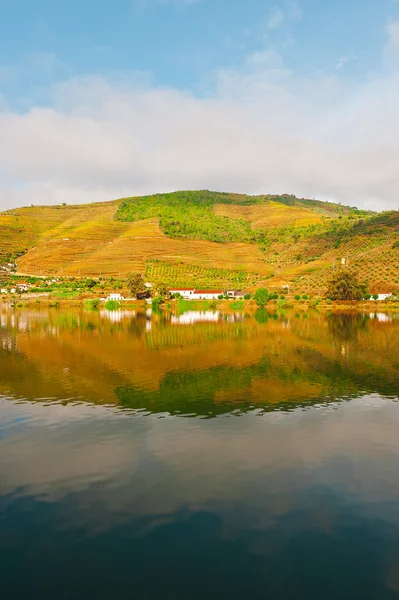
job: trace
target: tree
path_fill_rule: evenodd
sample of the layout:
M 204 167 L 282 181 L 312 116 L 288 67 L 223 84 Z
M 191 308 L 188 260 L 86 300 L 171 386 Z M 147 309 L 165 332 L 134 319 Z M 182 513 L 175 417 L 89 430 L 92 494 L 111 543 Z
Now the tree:
M 146 290 L 145 284 L 143 276 L 139 273 L 133 273 L 128 274 L 127 285 L 133 297 L 137 297 L 137 294 L 147 291 Z
M 339 300 L 343 301 L 350 300 L 361 300 L 365 298 L 368 292 L 368 286 L 366 282 L 359 281 L 357 275 L 345 270 L 340 270 L 334 274 L 328 283 L 328 287 L 326 297 L 332 300 Z
M 244 295 L 244 300 L 249 300 L 251 299 L 251 295 L 252 294 L 248 293 Z
M 258 288 L 255 293 L 254 298 L 258 306 L 262 308 L 268 303 L 269 299 L 269 293 L 267 289 L 265 288 Z
M 160 298 L 169 298 L 170 296 L 170 294 L 169 287 L 165 284 L 161 282 L 158 282 L 155 286 L 155 290 Z

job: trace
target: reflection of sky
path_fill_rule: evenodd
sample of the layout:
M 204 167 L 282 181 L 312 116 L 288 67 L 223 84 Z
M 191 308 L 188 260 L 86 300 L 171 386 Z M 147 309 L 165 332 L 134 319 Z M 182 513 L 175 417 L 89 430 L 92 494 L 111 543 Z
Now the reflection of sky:
M 161 418 L 143 413 L 118 412 L 111 408 L 80 405 L 13 404 L 9 399 L 0 402 L 0 470 L 3 476 L 3 485 L 8 493 L 38 496 L 50 500 L 100 483 L 102 492 L 108 497 L 108 488 L 126 487 L 127 497 L 122 493 L 108 500 L 122 508 L 125 501 L 131 501 L 132 485 L 135 480 L 140 481 L 140 492 L 135 498 L 135 512 L 172 512 L 181 504 L 192 505 L 226 502 L 249 502 L 260 510 L 263 502 L 270 491 L 263 484 L 273 480 L 273 495 L 286 496 L 316 485 L 328 486 L 346 496 L 357 495 L 360 503 L 371 503 L 389 499 L 399 501 L 399 488 L 389 474 L 394 472 L 399 451 L 399 440 L 396 434 L 399 424 L 399 404 L 374 395 L 338 405 L 259 416 L 250 414 L 238 417 L 227 416 L 211 420 L 172 418 Z M 278 502 L 273 511 L 284 512 L 285 508 Z M 150 482 L 147 477 L 149 470 L 156 474 Z
M 12 561 L 14 547 L 19 557 L 39 556 L 42 565 L 54 561 L 52 552 L 62 552 L 68 565 L 77 553 L 92 584 L 91 566 L 100 574 L 104 558 L 113 570 L 131 555 L 130 573 L 136 566 L 169 564 L 168 569 L 184 569 L 184 560 L 194 560 L 198 569 L 196 546 L 208 569 L 220 566 L 245 573 L 249 568 L 244 561 L 268 561 L 276 577 L 278 570 L 287 568 L 292 581 L 301 581 L 319 552 L 330 568 L 339 563 L 338 555 L 345 558 L 345 568 L 349 569 L 348 542 L 356 549 L 354 561 L 374 560 L 374 553 L 386 553 L 380 576 L 388 581 L 391 589 L 398 589 L 396 550 L 388 539 L 399 539 L 399 490 L 396 479 L 399 450 L 399 403 L 374 395 L 334 405 L 325 405 L 284 413 L 227 415 L 214 419 L 191 419 L 131 412 L 84 404 L 76 405 L 16 403 L 10 399 L 0 399 L 0 484 L 2 496 L 3 530 L 10 533 L 0 540 L 0 558 Z M 296 574 L 294 567 L 306 556 L 306 561 Z M 391 596 L 360 596 L 364 598 L 383 598 Z M 51 582 L 52 568 L 45 579 Z M 304 596 L 276 596 L 283 598 Z

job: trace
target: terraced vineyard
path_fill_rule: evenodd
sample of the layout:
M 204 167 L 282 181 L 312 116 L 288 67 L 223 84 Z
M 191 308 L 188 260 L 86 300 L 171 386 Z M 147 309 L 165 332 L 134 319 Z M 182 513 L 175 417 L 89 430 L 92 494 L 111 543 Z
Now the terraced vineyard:
M 200 288 L 208 288 L 214 286 L 224 289 L 231 288 L 237 288 L 244 290 L 255 285 L 262 278 L 254 273 L 247 273 L 243 271 L 236 271 L 224 269 L 208 269 L 199 267 L 194 265 L 180 264 L 172 264 L 161 261 L 147 261 L 145 276 L 150 281 L 155 281 L 164 282 L 168 284 L 182 287 L 189 286 Z
M 395 211 L 377 214 L 335 204 L 286 196 L 251 196 L 203 191 L 186 191 L 77 206 L 31 207 L 16 209 L 0 214 L 0 265 L 17 258 L 18 272 L 35 275 L 112 276 L 124 278 L 131 270 L 146 274 L 147 279 L 174 285 L 212 286 L 250 288 L 263 284 L 274 290 L 288 284 L 293 292 L 322 294 L 333 268 L 338 268 L 343 262 L 370 282 L 370 291 L 378 293 L 388 292 L 399 288 L 399 213 Z

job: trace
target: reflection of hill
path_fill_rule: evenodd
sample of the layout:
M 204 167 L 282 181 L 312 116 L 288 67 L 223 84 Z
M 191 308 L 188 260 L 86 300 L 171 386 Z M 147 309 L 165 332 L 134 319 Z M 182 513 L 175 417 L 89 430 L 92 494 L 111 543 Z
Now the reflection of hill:
M 301 318 L 270 319 L 259 323 L 253 318 L 234 323 L 223 322 L 174 325 L 165 317 L 156 317 L 149 326 L 144 315 L 124 318 L 118 324 L 103 320 L 98 313 L 50 313 L 44 315 L 23 313 L 9 314 L 0 329 L 0 393 L 31 398 L 83 399 L 103 403 L 115 403 L 153 411 L 207 414 L 256 405 L 262 407 L 278 407 L 355 395 L 365 391 L 394 396 L 399 394 L 399 362 L 396 357 L 399 338 L 399 321 L 387 324 L 354 315 L 323 317 L 317 315 Z

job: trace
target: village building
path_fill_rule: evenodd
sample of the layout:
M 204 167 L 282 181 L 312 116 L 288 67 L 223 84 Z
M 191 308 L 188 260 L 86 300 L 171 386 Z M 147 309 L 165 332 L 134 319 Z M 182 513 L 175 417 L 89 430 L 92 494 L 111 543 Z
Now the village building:
M 194 295 L 195 289 L 193 288 L 180 288 L 176 287 L 174 288 L 170 288 L 169 291 L 171 295 L 178 294 L 179 294 L 184 298 L 186 299 L 193 298 L 193 293 Z
M 392 294 L 377 294 L 378 296 L 379 297 L 375 300 L 378 301 L 382 301 L 392 296 L 390 295 Z M 371 299 L 375 299 L 373 297 L 373 295 Z
M 184 288 L 180 288 L 177 287 L 173 288 L 169 288 L 170 295 L 179 294 L 185 299 L 190 299 L 195 300 L 202 299 L 211 300 L 218 299 L 219 296 L 226 296 L 229 298 L 235 298 L 243 296 L 243 292 L 235 290 L 229 290 L 225 291 L 221 289 L 206 289 Z
M 124 296 L 119 293 L 111 293 L 106 299 L 107 301 L 111 300 L 112 301 L 119 301 L 124 300 Z
M 209 300 L 218 299 L 219 295 L 223 295 L 223 290 L 219 290 L 216 289 L 212 290 L 194 290 L 194 292 L 191 297 L 194 299 L 200 299 Z

